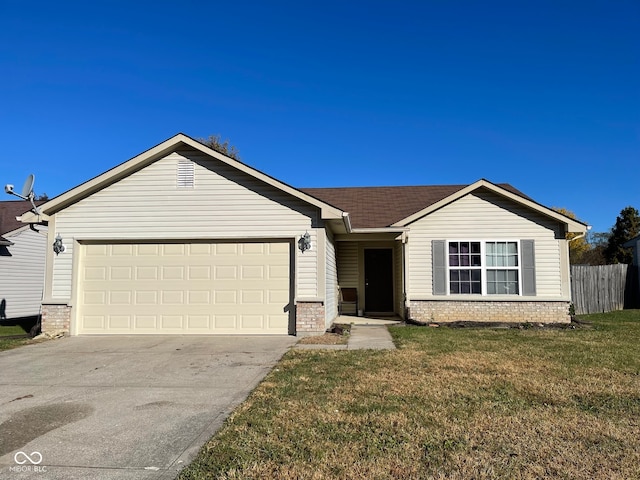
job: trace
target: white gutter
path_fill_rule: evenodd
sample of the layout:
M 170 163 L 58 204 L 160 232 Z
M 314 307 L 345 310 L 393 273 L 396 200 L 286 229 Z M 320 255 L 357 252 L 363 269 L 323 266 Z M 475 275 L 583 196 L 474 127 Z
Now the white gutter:
M 350 216 L 348 212 L 342 212 L 342 216 L 345 227 L 347 231 L 347 233 L 352 233 L 352 227 L 350 219 Z
M 586 230 L 585 232 L 579 235 L 568 240 L 569 242 L 585 237 L 588 232 L 589 231 L 590 231 L 592 227 L 591 225 L 587 225 Z
M 408 227 L 379 227 L 375 228 L 358 228 L 352 229 L 352 233 L 404 233 L 409 232 L 410 228 Z

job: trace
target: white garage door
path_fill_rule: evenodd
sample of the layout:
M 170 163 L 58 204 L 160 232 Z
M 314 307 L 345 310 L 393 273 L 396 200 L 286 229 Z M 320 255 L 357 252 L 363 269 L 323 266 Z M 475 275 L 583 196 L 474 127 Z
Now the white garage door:
M 77 316 L 77 334 L 288 334 L 290 291 L 290 257 L 289 242 L 265 242 L 261 243 L 89 244 L 83 245 L 79 269 L 79 302 Z

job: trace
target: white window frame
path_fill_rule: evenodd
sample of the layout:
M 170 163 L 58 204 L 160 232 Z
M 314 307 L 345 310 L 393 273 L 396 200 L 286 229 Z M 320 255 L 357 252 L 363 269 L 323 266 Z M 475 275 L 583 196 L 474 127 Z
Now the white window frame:
M 445 250 L 446 276 L 446 289 L 447 295 L 470 297 L 513 297 L 522 296 L 522 251 L 519 239 L 498 239 L 490 238 L 486 239 L 468 238 L 454 239 L 446 239 Z M 459 242 L 476 242 L 480 243 L 481 267 L 465 266 L 456 266 L 452 267 L 449 262 L 449 244 Z M 488 267 L 486 256 L 486 243 L 516 243 L 517 253 L 517 266 L 513 267 L 495 266 Z M 477 270 L 481 270 L 481 293 L 451 293 L 450 289 L 451 277 L 451 270 L 464 270 L 462 269 Z M 517 270 L 518 293 L 487 293 L 487 270 Z

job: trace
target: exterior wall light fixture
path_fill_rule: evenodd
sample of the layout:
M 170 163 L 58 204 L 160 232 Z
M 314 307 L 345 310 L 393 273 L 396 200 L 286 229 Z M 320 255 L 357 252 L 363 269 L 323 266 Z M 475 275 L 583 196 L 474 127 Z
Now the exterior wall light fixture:
M 303 253 L 306 251 L 311 249 L 311 241 L 310 236 L 308 232 L 305 232 L 305 234 L 301 236 L 298 242 L 298 246 L 301 252 Z
M 53 244 L 53 250 L 56 254 L 57 255 L 64 252 L 66 249 L 62 242 L 62 238 L 60 234 L 58 233 Z

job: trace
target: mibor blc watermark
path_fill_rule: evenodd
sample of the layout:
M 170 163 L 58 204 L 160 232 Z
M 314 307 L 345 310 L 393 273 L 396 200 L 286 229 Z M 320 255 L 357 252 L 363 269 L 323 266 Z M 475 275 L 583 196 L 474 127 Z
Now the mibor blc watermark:
M 9 471 L 17 473 L 20 472 L 29 472 L 44 473 L 47 471 L 45 466 L 40 465 L 43 459 L 43 455 L 39 452 L 35 451 L 30 454 L 21 451 L 15 452 L 14 459 L 16 465 L 9 467 Z

